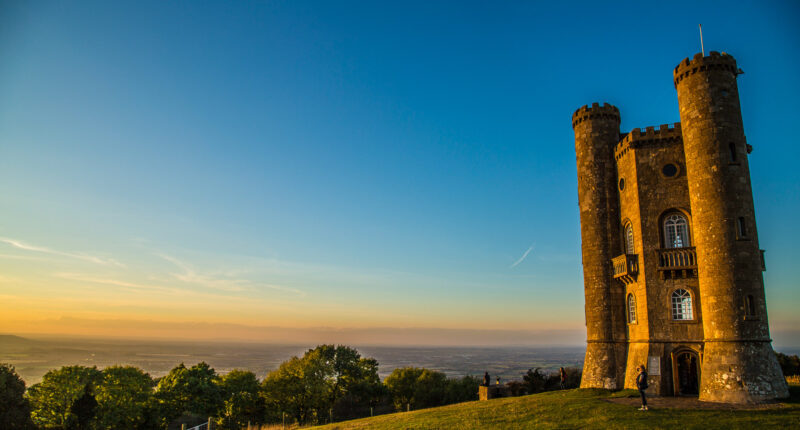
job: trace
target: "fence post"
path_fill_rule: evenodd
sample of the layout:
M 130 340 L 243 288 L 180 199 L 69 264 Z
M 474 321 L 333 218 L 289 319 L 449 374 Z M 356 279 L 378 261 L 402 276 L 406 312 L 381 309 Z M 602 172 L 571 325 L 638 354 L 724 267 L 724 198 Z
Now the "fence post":
M 181 430 L 186 430 L 186 425 L 187 424 L 183 423 L 181 425 Z
M 208 420 L 207 430 L 212 430 L 212 417 L 209 417 Z

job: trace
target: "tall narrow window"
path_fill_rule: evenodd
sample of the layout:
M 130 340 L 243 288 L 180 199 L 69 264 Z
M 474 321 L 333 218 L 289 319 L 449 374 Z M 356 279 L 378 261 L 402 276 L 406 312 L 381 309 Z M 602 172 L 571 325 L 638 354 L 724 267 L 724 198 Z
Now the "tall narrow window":
M 737 156 L 736 147 L 735 145 L 732 141 L 729 145 L 730 157 L 730 162 L 735 163 L 737 162 Z
M 664 221 L 664 230 L 665 248 L 681 248 L 689 246 L 688 225 L 686 218 L 682 215 L 678 214 L 673 214 L 666 217 Z
M 743 238 L 747 237 L 747 233 L 746 222 L 744 217 L 739 217 L 737 223 L 738 230 L 738 234 L 739 238 Z
M 631 323 L 636 323 L 636 302 L 635 297 L 633 294 L 629 294 L 628 297 L 627 301 L 628 309 L 628 322 Z
M 693 320 L 692 309 L 692 301 L 691 294 L 687 291 L 683 289 L 678 289 L 673 292 L 671 297 L 672 309 L 672 314 L 673 320 Z
M 627 254 L 635 254 L 634 243 L 633 229 L 629 222 L 625 227 L 625 236 L 626 250 L 625 250 Z
M 745 311 L 747 316 L 755 316 L 756 312 L 755 311 L 755 306 L 754 299 L 752 295 L 747 295 L 745 298 Z

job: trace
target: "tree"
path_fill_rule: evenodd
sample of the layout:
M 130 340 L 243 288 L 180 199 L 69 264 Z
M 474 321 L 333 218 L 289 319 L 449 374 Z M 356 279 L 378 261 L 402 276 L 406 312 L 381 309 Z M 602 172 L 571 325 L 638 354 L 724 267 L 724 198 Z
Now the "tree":
M 407 367 L 394 369 L 384 382 L 388 389 L 397 410 L 415 409 L 436 406 L 444 404 L 448 381 L 444 373 L 423 368 Z
M 263 423 L 266 412 L 264 400 L 259 394 L 260 384 L 253 372 L 241 370 L 233 370 L 220 378 L 220 384 L 224 400 L 220 418 L 217 422 L 221 429 L 239 430 L 249 423 Z
M 72 366 L 65 366 L 57 370 L 51 370 L 44 375 L 41 382 L 32 386 L 27 393 L 32 409 L 32 419 L 36 425 L 43 429 L 62 429 L 72 427 L 78 424 L 78 417 L 71 409 L 77 400 L 84 395 L 88 386 L 90 391 L 96 387 L 102 380 L 103 375 L 96 367 Z
M 219 379 L 214 370 L 205 361 L 188 368 L 182 363 L 175 367 L 158 382 L 156 397 L 160 406 L 163 420 L 168 423 L 186 413 L 207 417 L 216 415 L 221 408 L 223 403 L 222 390 L 218 383 Z
M 371 358 L 362 358 L 356 350 L 346 346 L 321 345 L 306 352 L 302 358 L 295 357 L 284 363 L 276 370 L 267 375 L 262 386 L 262 393 L 269 408 L 293 417 L 300 423 L 318 422 L 324 417 L 330 417 L 337 405 L 347 404 L 349 410 L 358 406 L 366 408 L 379 400 L 383 392 L 378 374 L 378 362 Z
M 76 418 L 68 424 L 68 428 L 78 430 L 84 430 L 88 429 L 89 423 L 95 416 L 97 409 L 98 403 L 92 392 L 91 386 L 87 384 L 84 389 L 83 394 L 73 402 L 70 408 L 70 413 Z
M 356 405 L 366 406 L 375 401 L 375 397 L 380 395 L 380 378 L 378 374 L 378 361 L 372 358 L 363 358 L 355 349 L 345 346 L 322 345 L 305 353 L 304 360 L 320 360 L 324 375 L 330 387 L 329 408 L 335 407 L 339 402 L 346 400 L 351 406 Z
M 536 370 L 529 369 L 525 375 L 523 376 L 523 380 L 526 385 L 526 390 L 528 394 L 532 394 L 539 393 L 545 391 L 547 384 L 547 375 L 541 373 L 539 368 L 534 369 Z
M 153 394 L 154 382 L 149 375 L 138 368 L 131 366 L 112 366 L 102 370 L 103 378 L 102 382 L 95 391 L 98 404 L 97 423 L 96 427 L 100 429 L 131 429 L 152 427 L 155 425 L 154 414 Z
M 31 419 L 30 406 L 28 400 L 24 397 L 25 389 L 25 383 L 16 372 L 14 366 L 4 363 L 0 363 L 0 423 L 2 423 L 5 429 L 12 430 L 27 430 L 35 428 Z
M 287 414 L 301 424 L 309 423 L 315 421 L 320 412 L 325 410 L 330 394 L 330 387 L 327 383 L 320 361 L 314 360 L 306 360 L 295 357 L 281 364 L 278 369 L 269 373 L 262 383 L 262 395 L 268 408 L 279 415 L 272 418 L 280 421 L 280 414 Z
M 459 403 L 469 401 L 478 400 L 478 393 L 479 387 L 482 382 L 480 378 L 468 375 L 461 378 L 448 379 L 447 384 L 444 404 L 448 404 Z
M 785 376 L 791 376 L 800 374 L 800 358 L 796 355 L 789 355 L 778 352 L 776 352 L 777 359 L 784 375 Z

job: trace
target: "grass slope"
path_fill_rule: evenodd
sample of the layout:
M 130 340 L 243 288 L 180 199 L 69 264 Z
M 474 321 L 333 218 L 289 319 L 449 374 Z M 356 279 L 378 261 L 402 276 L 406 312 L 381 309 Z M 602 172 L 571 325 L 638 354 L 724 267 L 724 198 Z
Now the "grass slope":
M 605 390 L 566 390 L 512 398 L 504 398 L 481 402 L 470 402 L 428 409 L 336 423 L 318 428 L 323 429 L 448 429 L 515 429 L 624 428 L 703 429 L 800 428 L 800 386 L 790 386 L 792 396 L 779 407 L 772 409 L 748 410 L 652 409 L 646 412 L 638 411 L 635 407 L 608 402 L 604 399 L 631 395 L 631 390 L 613 393 Z

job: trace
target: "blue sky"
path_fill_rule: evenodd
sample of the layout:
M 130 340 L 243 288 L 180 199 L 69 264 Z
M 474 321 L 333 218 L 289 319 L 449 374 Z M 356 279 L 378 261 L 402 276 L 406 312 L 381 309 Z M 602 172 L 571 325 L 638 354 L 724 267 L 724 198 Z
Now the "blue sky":
M 767 250 L 766 289 L 775 342 L 798 345 L 796 245 L 800 236 L 794 215 L 800 211 L 797 137 L 792 130 L 800 88 L 797 79 L 800 6 L 794 2 L 547 3 L 519 2 L 85 2 L 4 2 L 0 7 L 0 250 L 0 295 L 9 311 L 2 323 L 12 331 L 54 331 L 70 320 L 192 322 L 288 327 L 417 327 L 526 330 L 583 328 L 583 299 L 572 112 L 583 104 L 608 101 L 621 109 L 623 130 L 680 121 L 671 71 L 680 60 L 699 51 L 698 22 L 703 24 L 706 49 L 730 52 L 745 72 L 739 81 L 746 135 L 755 149 L 750 159 L 761 247 Z

